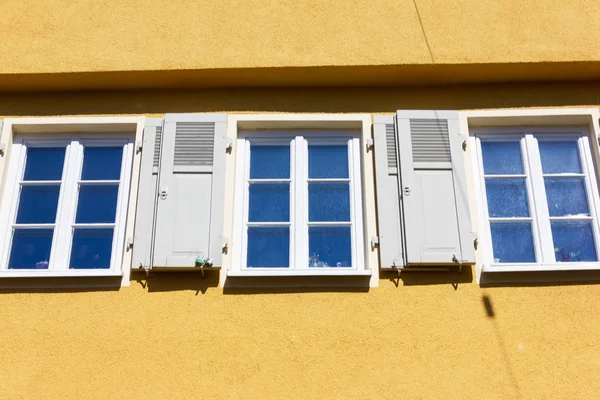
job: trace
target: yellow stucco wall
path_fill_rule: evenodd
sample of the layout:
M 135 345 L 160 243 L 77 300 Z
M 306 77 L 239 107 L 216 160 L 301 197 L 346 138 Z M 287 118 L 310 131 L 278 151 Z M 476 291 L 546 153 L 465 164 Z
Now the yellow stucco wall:
M 152 277 L 146 290 L 135 281 L 130 288 L 101 292 L 3 294 L 0 298 L 0 323 L 2 343 L 0 350 L 0 399 L 145 399 L 219 398 L 278 399 L 387 399 L 410 398 L 445 399 L 595 399 L 600 389 L 600 346 L 598 338 L 600 323 L 600 285 L 482 288 L 472 284 L 453 285 L 419 277 L 422 284 L 396 286 L 390 281 L 382 281 L 382 287 L 366 293 L 326 292 L 315 293 L 223 294 L 217 288 L 196 294 L 195 279 Z M 489 318 L 484 305 L 484 295 L 490 300 L 495 316 Z
M 124 71 L 147 70 L 351 65 L 372 65 L 533 62 L 550 61 L 600 61 L 600 31 L 595 28 L 600 15 L 597 2 L 593 0 L 559 2 L 548 0 L 456 0 L 451 2 L 440 0 L 252 0 L 150 0 L 124 0 L 116 2 L 100 2 L 96 0 L 4 0 L 0 5 L 0 42 L 3 46 L 0 73 L 33 73 L 89 71 Z
M 215 274 L 201 280 L 197 274 L 134 274 L 130 287 L 96 289 L 56 287 L 76 280 L 0 280 L 0 399 L 137 399 L 228 398 L 389 399 L 405 398 L 452 399 L 561 398 L 595 399 L 600 391 L 600 338 L 600 286 L 583 276 L 581 283 L 506 285 L 482 288 L 475 283 L 472 271 L 467 269 L 460 275 L 453 273 L 405 273 L 400 281 L 390 274 L 382 276 L 379 287 L 366 292 L 340 289 L 275 290 L 218 289 Z M 0 116 L 155 114 L 167 112 L 356 112 L 387 113 L 400 108 L 482 108 L 592 106 L 600 104 L 598 83 L 371 89 L 247 89 L 163 92 L 40 94 L 13 94 L 0 97 Z

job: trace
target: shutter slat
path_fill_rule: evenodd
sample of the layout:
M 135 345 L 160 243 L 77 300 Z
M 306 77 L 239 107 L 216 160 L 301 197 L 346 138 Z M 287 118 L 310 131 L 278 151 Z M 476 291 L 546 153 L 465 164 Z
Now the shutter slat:
M 439 119 L 410 118 L 410 133 L 412 144 L 413 162 L 417 163 L 422 162 L 451 162 L 451 157 L 450 144 L 448 126 L 447 120 Z
M 190 166 L 204 166 L 213 165 L 214 134 L 215 124 L 211 122 L 176 122 L 175 137 L 174 160 L 174 166 L 179 166 L 183 165 Z
M 158 167 L 159 165 L 160 153 L 160 148 L 162 133 L 162 126 L 158 126 L 157 128 L 156 126 L 156 132 L 154 144 L 153 161 L 153 167 Z

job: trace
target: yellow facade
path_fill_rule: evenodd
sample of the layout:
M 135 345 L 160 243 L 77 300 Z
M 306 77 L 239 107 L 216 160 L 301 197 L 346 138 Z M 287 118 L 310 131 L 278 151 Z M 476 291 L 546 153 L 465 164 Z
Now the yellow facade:
M 569 282 L 568 272 L 563 283 L 543 284 L 539 274 L 531 283 L 480 287 L 469 269 L 461 273 L 406 273 L 398 280 L 396 274 L 382 274 L 379 288 L 357 291 L 350 289 L 219 289 L 215 273 L 202 280 L 198 274 L 170 273 L 134 274 L 130 287 L 88 288 L 89 280 L 0 280 L 0 335 L 3 344 L 0 359 L 0 398 L 74 398 L 457 398 L 595 398 L 600 388 L 597 377 L 600 366 L 598 286 L 593 283 L 598 276 L 587 272 L 579 282 Z M 155 114 L 161 111 L 296 112 L 355 112 L 386 113 L 401 107 L 444 108 L 572 106 L 597 105 L 597 84 L 534 85 L 375 89 L 264 89 L 216 91 L 43 94 L 9 94 L 1 100 L 0 113 L 6 116 L 113 114 Z
M 183 399 L 188 398 L 281 399 L 508 399 L 596 399 L 600 390 L 600 313 L 598 273 L 555 274 L 556 283 L 543 283 L 545 274 L 530 274 L 529 282 L 480 287 L 471 268 L 462 272 L 382 274 L 377 288 L 359 290 L 339 288 L 222 289 L 215 271 L 203 279 L 196 273 L 133 273 L 130 287 L 119 287 L 102 279 L 0 279 L 0 399 Z M 501 0 L 299 1 L 200 1 L 130 0 L 115 2 L 48 0 L 5 0 L 0 5 L 0 117 L 118 115 L 158 116 L 168 112 L 287 113 L 352 113 L 389 114 L 398 109 L 478 109 L 600 106 L 600 38 L 598 2 L 588 0 L 565 2 Z

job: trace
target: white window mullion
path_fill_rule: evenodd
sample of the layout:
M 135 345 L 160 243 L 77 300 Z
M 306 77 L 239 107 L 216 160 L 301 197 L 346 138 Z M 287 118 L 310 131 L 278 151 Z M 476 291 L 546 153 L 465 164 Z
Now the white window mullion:
M 351 235 L 353 246 L 353 250 L 352 254 L 353 258 L 352 267 L 364 271 L 366 262 L 365 255 L 365 246 L 363 224 L 362 198 L 361 169 L 360 157 L 361 147 L 359 138 L 353 138 L 348 141 L 349 152 L 349 176 L 351 179 L 350 185 L 351 219 L 352 224 L 351 229 Z
M 129 190 L 129 180 L 125 178 L 131 175 L 133 152 L 133 143 L 129 142 L 123 146 L 120 180 L 117 199 L 117 203 L 115 221 L 113 233 L 113 244 L 112 244 L 110 269 L 114 270 L 118 269 L 122 262 L 126 227 L 127 201 Z
M 533 227 L 534 241 L 536 248 L 536 252 L 537 262 L 541 264 L 553 263 L 555 259 L 548 205 L 546 195 L 540 154 L 537 139 L 531 134 L 525 135 L 525 149 L 524 156 L 528 162 L 525 163 L 531 183 L 529 188 L 530 208 L 531 215 L 534 219 Z
M 293 152 L 292 153 L 292 173 L 295 190 L 291 200 L 294 204 L 293 213 L 295 221 L 291 221 L 290 244 L 290 252 L 294 254 L 291 258 L 290 268 L 295 269 L 307 268 L 308 264 L 309 251 L 308 238 L 308 143 L 304 137 L 300 136 L 296 136 L 292 143 Z
M 66 160 L 63 175 L 63 181 L 61 189 L 61 194 L 59 198 L 54 239 L 50 263 L 50 269 L 57 271 L 65 271 L 69 269 L 70 256 L 72 232 L 72 225 L 75 217 L 78 193 L 77 183 L 81 172 L 81 168 L 83 160 L 83 147 L 78 140 L 72 140 L 66 149 L 65 156 Z
M 11 150 L 13 154 L 10 160 L 9 171 L 17 171 L 13 173 L 6 174 L 6 181 L 4 187 L 4 191 L 2 205 L 2 211 L 0 220 L 1 226 L 6 227 L 0 234 L 0 244 L 2 247 L 2 255 L 0 261 L 0 270 L 4 270 L 8 268 L 9 257 L 13 230 L 12 226 L 16 219 L 16 214 L 19 194 L 20 190 L 18 182 L 22 179 L 24 171 L 26 159 L 26 146 L 21 143 L 14 143 Z
M 591 217 L 593 218 L 592 222 L 597 258 L 600 261 L 600 228 L 598 220 L 600 209 L 600 197 L 597 185 L 597 180 L 588 136 L 583 136 L 578 139 L 578 144 L 582 166 L 582 170 L 585 175 L 585 179 L 586 193 L 588 197 L 588 204 Z

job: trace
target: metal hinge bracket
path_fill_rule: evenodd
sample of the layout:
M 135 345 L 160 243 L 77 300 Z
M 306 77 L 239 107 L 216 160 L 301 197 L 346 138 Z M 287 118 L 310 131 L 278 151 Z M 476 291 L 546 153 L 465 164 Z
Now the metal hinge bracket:
M 368 152 L 374 149 L 374 144 L 373 139 L 370 139 L 370 138 L 366 140 L 366 151 Z
M 466 151 L 467 149 L 467 140 L 464 140 L 462 143 L 462 147 L 463 151 Z

